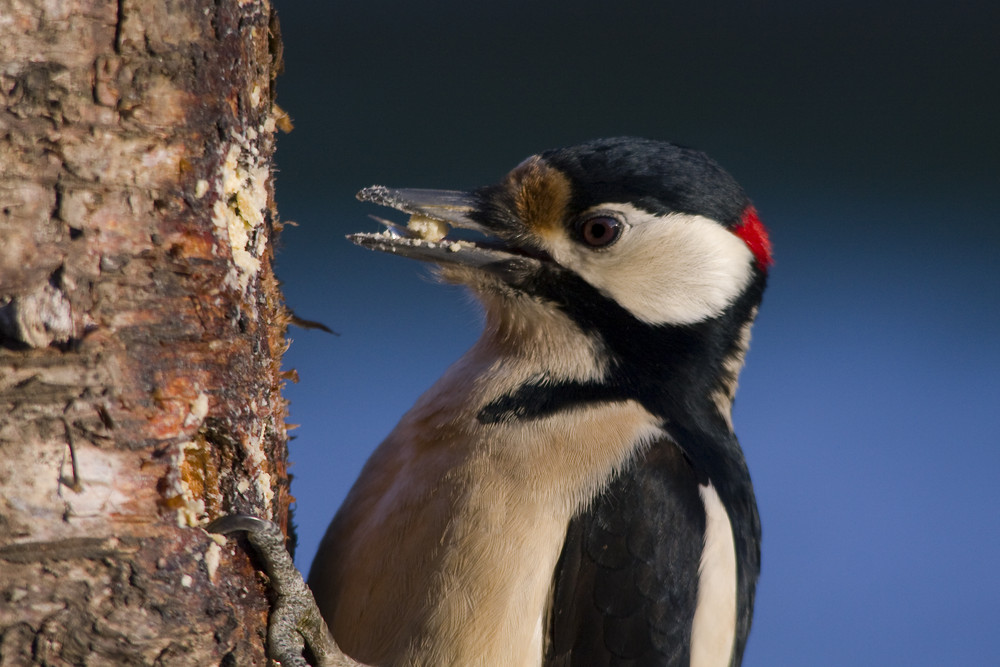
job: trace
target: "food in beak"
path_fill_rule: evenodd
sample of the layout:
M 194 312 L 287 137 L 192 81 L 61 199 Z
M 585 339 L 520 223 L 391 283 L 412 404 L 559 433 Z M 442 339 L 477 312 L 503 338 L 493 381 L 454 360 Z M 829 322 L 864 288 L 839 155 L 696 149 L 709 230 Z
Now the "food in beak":
M 407 225 L 407 230 L 416 237 L 426 241 L 437 242 L 443 240 L 450 229 L 449 225 L 445 221 L 415 213 L 410 216 Z

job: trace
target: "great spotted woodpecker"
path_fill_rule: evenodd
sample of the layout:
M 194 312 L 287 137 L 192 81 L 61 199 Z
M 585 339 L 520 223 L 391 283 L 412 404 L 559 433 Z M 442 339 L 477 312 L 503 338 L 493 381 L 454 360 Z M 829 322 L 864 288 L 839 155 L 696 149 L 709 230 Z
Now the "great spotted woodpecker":
M 738 666 L 749 632 L 760 561 L 760 522 L 749 473 L 730 421 L 733 397 L 772 258 L 769 238 L 746 194 L 731 176 L 701 152 L 658 141 L 616 137 L 541 153 L 524 161 L 497 184 L 469 192 L 370 187 L 358 197 L 411 214 L 411 224 L 349 237 L 360 246 L 434 263 L 442 280 L 468 286 L 485 308 L 485 328 L 480 340 L 425 393 L 372 455 L 322 540 L 308 580 L 336 641 L 355 659 L 371 665 L 481 666 L 632 665 Z M 447 237 L 451 227 L 481 232 L 480 242 Z

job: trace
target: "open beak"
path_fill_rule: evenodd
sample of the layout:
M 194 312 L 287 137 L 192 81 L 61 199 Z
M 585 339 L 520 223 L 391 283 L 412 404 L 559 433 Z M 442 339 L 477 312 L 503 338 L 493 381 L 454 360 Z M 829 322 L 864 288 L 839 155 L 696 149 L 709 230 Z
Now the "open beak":
M 362 247 L 438 264 L 457 264 L 485 269 L 503 275 L 518 269 L 523 270 L 537 264 L 541 259 L 537 253 L 530 253 L 497 239 L 489 228 L 469 217 L 477 208 L 477 200 L 473 193 L 458 191 L 422 189 L 394 189 L 375 185 L 362 190 L 357 194 L 358 199 L 393 208 L 411 215 L 411 219 L 420 218 L 434 222 L 439 229 L 457 228 L 471 230 L 484 234 L 487 238 L 480 242 L 448 238 L 439 233 L 430 238 L 419 232 L 417 226 L 400 225 L 384 220 L 380 220 L 388 229 L 378 233 L 358 233 L 347 235 L 348 239 Z

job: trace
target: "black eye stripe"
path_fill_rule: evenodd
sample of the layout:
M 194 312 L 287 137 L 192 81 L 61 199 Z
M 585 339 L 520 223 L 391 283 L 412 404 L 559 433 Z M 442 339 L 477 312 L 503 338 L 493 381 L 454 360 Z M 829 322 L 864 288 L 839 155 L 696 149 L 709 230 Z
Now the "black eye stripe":
M 616 242 L 622 233 L 623 223 L 614 217 L 606 215 L 596 215 L 582 220 L 575 225 L 578 240 L 589 247 L 596 248 L 606 247 Z

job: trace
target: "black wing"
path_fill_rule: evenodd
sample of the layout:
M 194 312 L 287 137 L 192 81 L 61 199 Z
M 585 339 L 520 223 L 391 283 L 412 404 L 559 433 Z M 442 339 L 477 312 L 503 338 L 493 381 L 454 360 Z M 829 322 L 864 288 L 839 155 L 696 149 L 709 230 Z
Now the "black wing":
M 594 501 L 571 521 L 562 554 L 555 570 L 545 661 L 546 667 L 598 667 L 605 666 L 654 667 L 689 665 L 692 622 L 697 600 L 698 574 L 705 529 L 705 510 L 698 492 L 698 479 L 687 458 L 671 441 L 663 440 L 654 444 L 645 456 L 620 473 Z

